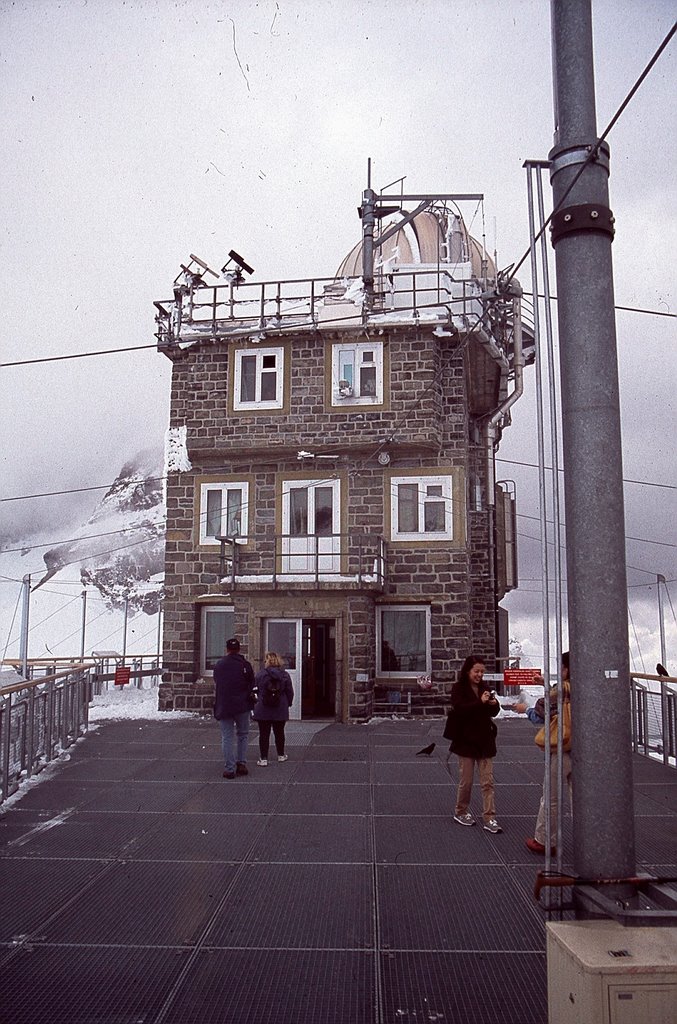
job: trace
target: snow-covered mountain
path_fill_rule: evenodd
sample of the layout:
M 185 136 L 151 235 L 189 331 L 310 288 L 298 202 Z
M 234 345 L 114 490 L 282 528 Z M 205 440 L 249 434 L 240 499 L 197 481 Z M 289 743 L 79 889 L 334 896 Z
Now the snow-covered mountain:
M 165 510 L 162 483 L 162 453 L 150 449 L 141 452 L 122 467 L 118 476 L 87 521 L 68 541 L 47 550 L 43 556 L 47 571 L 41 582 L 49 580 L 65 567 L 78 567 L 83 585 L 97 588 L 109 608 L 123 608 L 127 600 L 129 608 L 155 614 L 158 610 L 162 594 L 164 563 Z
M 30 579 L 29 624 L 29 658 L 76 657 L 83 645 L 86 654 L 95 649 L 123 649 L 124 643 L 129 654 L 154 653 L 158 645 L 158 613 L 163 591 L 165 512 L 163 488 L 163 452 L 160 448 L 143 451 L 127 462 L 90 515 L 91 505 L 83 510 L 82 525 L 46 534 L 27 530 L 16 539 L 16 531 L 5 537 L 0 553 L 0 657 L 18 657 L 22 624 L 22 578 Z

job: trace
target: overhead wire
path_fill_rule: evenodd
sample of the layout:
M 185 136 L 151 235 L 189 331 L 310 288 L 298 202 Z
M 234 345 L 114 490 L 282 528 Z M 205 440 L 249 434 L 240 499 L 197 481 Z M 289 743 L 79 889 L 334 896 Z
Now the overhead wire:
M 615 304 L 613 308 L 619 311 L 624 311 L 657 316 L 661 316 L 669 318 L 677 318 L 677 314 L 669 311 L 650 310 L 644 308 Z M 547 297 L 540 292 L 536 297 L 532 291 L 523 290 L 523 294 L 533 298 L 544 299 Z M 552 294 L 548 297 L 553 301 L 558 302 L 558 296 Z
M 157 343 L 153 344 L 132 346 L 103 350 L 96 350 L 80 353 L 74 353 L 7 362 L 0 362 L 0 368 L 8 368 L 43 363 L 62 361 L 120 353 L 158 349 Z M 618 310 L 671 318 L 677 317 L 677 314 L 659 310 L 653 310 L 616 304 L 614 308 Z M 305 327 L 310 328 L 316 325 L 291 323 L 287 325 L 266 326 L 265 331 L 272 337 Z M 345 317 L 337 317 L 322 321 L 323 327 L 339 325 L 346 321 L 355 322 L 355 315 Z M 538 240 L 555 212 L 555 208 L 534 241 Z M 190 344 L 211 340 L 208 336 L 191 339 Z M 511 279 L 524 261 L 524 257 L 511 272 Z M 416 308 L 423 310 L 434 304 L 421 304 Z M 233 333 L 229 337 L 235 340 L 241 335 Z M 250 328 L 243 335 L 251 334 L 254 329 Z M 450 302 L 460 302 L 464 299 L 451 299 Z M 525 291 L 526 296 L 534 293 Z
M 617 122 L 629 103 L 668 45 L 677 30 L 677 22 L 675 22 L 636 81 L 603 131 L 574 175 L 571 181 L 558 202 L 544 222 L 533 241 L 535 243 L 541 238 L 554 216 L 561 208 L 589 164 L 596 159 L 601 145 Z M 514 278 L 516 274 L 532 250 L 531 244 L 511 271 L 510 279 Z
M 31 545 L 24 545 L 14 548 L 0 548 L 0 555 L 9 553 L 26 552 L 43 548 L 48 548 L 77 543 L 84 541 L 103 537 L 123 535 L 143 529 L 147 530 L 151 527 L 140 523 L 139 525 L 126 527 L 122 529 L 113 531 L 108 531 L 95 534 L 89 534 L 78 537 L 54 541 L 43 542 Z
M 3 651 L 2 662 L 0 662 L 0 666 L 4 662 L 10 642 L 13 642 L 10 639 L 15 620 L 22 594 L 22 590 L 19 588 L 17 599 L 7 635 L 7 640 Z
M 673 485 L 651 481 L 633 479 L 623 477 L 623 483 L 627 483 L 644 486 L 648 486 L 673 490 L 677 490 L 677 485 Z M 497 456 L 496 461 L 504 464 L 520 466 L 528 468 L 539 468 L 537 464 L 529 462 L 508 459 Z M 543 467 L 548 471 L 552 471 L 552 466 Z M 563 469 L 559 469 L 559 473 L 563 473 Z

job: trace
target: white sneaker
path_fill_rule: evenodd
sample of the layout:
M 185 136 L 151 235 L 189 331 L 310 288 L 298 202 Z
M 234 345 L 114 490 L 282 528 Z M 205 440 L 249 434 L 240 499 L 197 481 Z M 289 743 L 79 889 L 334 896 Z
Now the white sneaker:
M 257 761 L 257 765 L 263 767 L 268 766 L 268 762 L 267 759 L 260 759 L 258 760 Z
M 278 755 L 278 759 L 277 757 L 278 762 L 284 762 L 288 760 L 288 755 L 284 754 L 282 755 Z

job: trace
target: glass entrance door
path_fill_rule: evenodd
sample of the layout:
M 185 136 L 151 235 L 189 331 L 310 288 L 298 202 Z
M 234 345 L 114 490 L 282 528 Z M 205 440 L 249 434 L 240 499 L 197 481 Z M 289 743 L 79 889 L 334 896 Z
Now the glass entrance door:
M 295 696 L 293 704 L 290 710 L 290 719 L 301 720 L 302 699 L 301 676 L 301 620 L 291 619 L 270 619 L 266 621 L 265 640 L 265 651 L 275 651 L 283 660 L 285 668 L 291 677 Z
M 336 710 L 336 648 L 334 620 L 305 619 L 268 619 L 265 624 L 265 651 L 274 651 L 282 658 L 292 680 L 295 696 L 289 717 L 294 720 L 322 717 L 334 717 Z

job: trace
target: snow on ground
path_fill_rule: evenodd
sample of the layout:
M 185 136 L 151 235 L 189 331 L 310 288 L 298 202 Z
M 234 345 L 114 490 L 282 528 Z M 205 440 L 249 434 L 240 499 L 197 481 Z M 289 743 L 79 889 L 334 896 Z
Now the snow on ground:
M 153 687 L 141 689 L 129 686 L 118 686 L 110 689 L 95 697 L 89 707 L 89 720 L 90 726 L 94 723 L 105 721 L 129 719 L 168 721 L 195 717 L 195 712 L 181 711 L 158 711 L 158 687 Z

